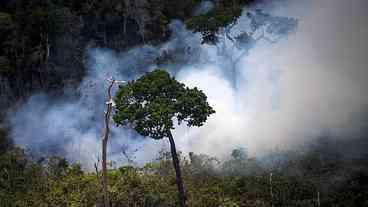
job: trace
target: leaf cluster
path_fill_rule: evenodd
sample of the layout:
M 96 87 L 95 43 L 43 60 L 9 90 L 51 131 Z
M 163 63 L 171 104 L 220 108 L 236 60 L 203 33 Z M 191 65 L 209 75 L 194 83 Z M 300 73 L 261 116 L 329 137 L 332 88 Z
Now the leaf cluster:
M 224 7 L 226 8 L 216 8 L 205 14 L 199 15 L 192 18 L 186 21 L 186 26 L 195 32 L 199 32 L 203 35 L 203 39 L 202 43 L 217 43 L 217 34 L 221 28 L 228 26 L 230 24 L 235 23 L 238 18 L 241 14 L 241 8 L 237 7 L 233 8 Z
M 200 32 L 202 35 L 202 43 L 212 44 L 216 44 L 218 41 L 218 34 L 221 29 L 235 23 L 240 16 L 241 16 L 242 8 L 252 3 L 254 0 L 235 0 L 231 1 L 225 0 L 215 1 L 215 8 L 206 13 L 190 18 L 186 21 L 186 26 L 191 30 L 195 32 Z
M 215 112 L 208 103 L 206 95 L 196 87 L 192 89 L 188 88 L 184 84 L 177 81 L 174 77 L 170 77 L 170 74 L 163 70 L 156 70 L 147 74 L 136 80 L 130 81 L 128 84 L 120 86 L 115 98 L 116 108 L 116 112 L 113 118 L 118 125 L 129 126 L 133 128 L 140 134 L 144 136 L 148 136 L 154 139 L 161 139 L 168 136 L 169 131 L 174 128 L 174 119 L 176 119 L 178 124 L 186 122 L 187 126 L 202 126 L 209 116 Z

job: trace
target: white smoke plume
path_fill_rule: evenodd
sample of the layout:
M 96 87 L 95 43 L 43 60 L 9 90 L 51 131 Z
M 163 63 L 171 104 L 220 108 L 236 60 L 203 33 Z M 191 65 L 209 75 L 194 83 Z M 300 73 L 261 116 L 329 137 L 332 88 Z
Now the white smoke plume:
M 288 148 L 311 141 L 315 137 L 326 131 L 341 136 L 364 124 L 359 115 L 367 110 L 368 102 L 368 95 L 366 91 L 367 61 L 366 55 L 368 30 L 366 23 L 368 15 L 365 10 L 368 6 L 368 2 L 364 0 L 347 1 L 343 0 L 315 0 L 311 1 L 282 1 L 282 3 L 264 3 L 254 6 L 277 16 L 293 17 L 298 19 L 298 26 L 295 32 L 273 42 L 261 37 L 249 50 L 236 48 L 228 37 L 220 38 L 219 46 L 201 45 L 200 35 L 188 32 L 180 22 L 172 22 L 173 37 L 170 41 L 157 47 L 145 46 L 134 48 L 124 53 L 118 54 L 108 49 L 90 49 L 88 65 L 89 70 L 79 89 L 80 97 L 75 99 L 53 99 L 44 95 L 35 95 L 11 117 L 13 137 L 16 143 L 33 151 L 43 153 L 59 153 L 74 161 L 81 161 L 87 168 L 92 166 L 100 152 L 100 139 L 102 130 L 106 83 L 106 79 L 111 76 L 117 79 L 128 80 L 157 67 L 156 63 L 162 56 L 166 60 L 160 66 L 168 69 L 176 78 L 190 86 L 197 86 L 205 92 L 216 112 L 203 127 L 190 129 L 180 125 L 174 133 L 178 148 L 185 153 L 192 151 L 222 157 L 235 147 L 245 147 L 251 155 L 260 155 L 276 148 Z M 126 161 L 121 152 L 126 147 L 138 164 L 152 160 L 166 141 L 155 141 L 137 136 L 132 130 L 113 128 L 109 150 L 111 159 L 120 163 Z M 249 29 L 249 19 L 244 11 L 242 16 L 231 30 L 231 34 L 235 36 Z M 235 67 L 236 78 L 229 75 Z M 234 88 L 233 81 L 237 83 Z
M 272 9 L 273 14 L 297 17 L 300 22 L 296 33 L 274 44 L 263 41 L 258 42 L 255 47 L 250 50 L 248 55 L 244 55 L 237 66 L 239 73 L 240 85 L 237 91 L 232 90 L 227 82 L 218 71 L 219 64 L 208 64 L 201 68 L 184 70 L 182 76 L 184 81 L 204 89 L 214 104 L 217 112 L 202 129 L 192 131 L 193 138 L 188 140 L 187 149 L 216 155 L 227 152 L 236 146 L 245 146 L 252 155 L 263 153 L 275 148 L 288 148 L 309 142 L 323 132 L 328 131 L 337 137 L 342 136 L 366 124 L 358 115 L 367 111 L 368 98 L 366 90 L 367 60 L 366 56 L 368 27 L 366 22 L 368 15 L 363 8 L 368 8 L 368 3 L 362 0 L 350 1 L 317 0 L 308 2 L 294 1 L 289 1 L 287 6 Z

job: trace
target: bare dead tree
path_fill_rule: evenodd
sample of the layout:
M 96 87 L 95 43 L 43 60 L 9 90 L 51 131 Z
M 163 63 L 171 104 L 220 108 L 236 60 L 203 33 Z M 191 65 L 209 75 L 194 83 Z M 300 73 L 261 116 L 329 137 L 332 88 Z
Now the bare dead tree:
M 273 173 L 270 173 L 269 179 L 270 189 L 270 203 L 271 207 L 275 206 L 273 204 L 273 199 L 274 195 L 273 192 L 272 179 Z
M 97 161 L 95 164 L 94 162 L 94 166 L 96 174 L 97 181 L 100 185 L 101 184 L 99 171 L 98 166 L 100 163 L 100 159 L 98 156 Z
M 115 83 L 124 83 L 124 81 L 117 81 L 112 78 L 108 79 L 110 83 L 107 90 L 107 96 L 108 94 L 106 105 L 107 105 L 107 109 L 105 113 L 105 127 L 102 139 L 102 186 L 104 201 L 104 207 L 110 207 L 110 202 L 108 192 L 108 187 L 107 168 L 107 146 L 109 135 L 110 129 L 109 125 L 111 117 L 111 113 L 114 106 L 114 102 L 112 96 L 112 87 L 113 87 Z
M 318 190 L 317 195 L 317 206 L 320 207 L 321 203 L 320 205 L 320 193 Z

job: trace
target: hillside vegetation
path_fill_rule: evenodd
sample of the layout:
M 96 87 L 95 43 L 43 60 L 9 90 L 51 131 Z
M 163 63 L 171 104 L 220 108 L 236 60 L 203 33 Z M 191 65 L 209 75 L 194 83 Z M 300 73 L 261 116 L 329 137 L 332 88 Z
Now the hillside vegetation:
M 338 206 L 361 207 L 367 205 L 368 172 L 366 158 L 346 158 L 342 153 L 326 149 L 327 142 L 322 141 L 310 150 L 303 152 L 275 152 L 263 161 L 255 158 L 249 157 L 244 149 L 235 149 L 222 163 L 213 157 L 191 153 L 186 157 L 180 156 L 183 174 L 183 178 L 187 192 L 188 206 L 208 207 L 221 206 L 233 207 L 240 206 L 248 207 L 289 206 Z M 102 197 L 100 175 L 93 171 L 82 171 L 80 164 L 70 164 L 65 159 L 58 157 L 51 157 L 34 160 L 22 150 L 18 148 L 11 148 L 0 155 L 0 206 L 38 207 L 43 206 L 102 206 Z M 156 160 L 141 167 L 132 164 L 109 170 L 109 190 L 112 206 L 155 206 L 159 207 L 170 206 L 177 206 L 177 194 L 175 182 L 175 173 L 171 163 L 170 153 L 162 151 Z M 349 148 L 359 149 L 359 147 L 340 142 Z

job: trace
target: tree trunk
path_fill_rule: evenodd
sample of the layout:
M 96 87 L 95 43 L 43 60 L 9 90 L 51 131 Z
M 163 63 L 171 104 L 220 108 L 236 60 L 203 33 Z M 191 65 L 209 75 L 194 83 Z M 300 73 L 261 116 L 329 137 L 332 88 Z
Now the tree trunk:
M 102 143 L 102 181 L 103 189 L 102 187 L 103 192 L 104 202 L 104 207 L 109 207 L 109 200 L 108 189 L 107 184 L 108 186 L 107 169 L 107 143 L 108 139 L 107 138 L 103 138 Z
M 270 191 L 270 206 L 273 207 L 274 206 L 273 201 L 274 194 L 273 193 L 272 178 L 273 174 L 271 172 L 269 177 Z
M 168 138 L 170 142 L 171 151 L 173 163 L 175 169 L 176 177 L 176 182 L 178 190 L 178 195 L 180 207 L 186 207 L 186 197 L 182 179 L 181 175 L 181 171 L 178 156 L 176 150 L 175 143 L 172 135 L 170 131 L 168 133 Z
M 107 106 L 107 110 L 105 113 L 105 129 L 104 134 L 102 140 L 102 187 L 104 199 L 104 207 L 109 207 L 110 205 L 109 201 L 108 188 L 107 168 L 107 146 L 109 134 L 110 128 L 109 130 L 109 125 L 110 117 L 113 105 L 111 91 L 113 84 L 114 86 L 115 81 L 111 79 L 111 82 L 108 88 L 108 101 L 106 102 Z

